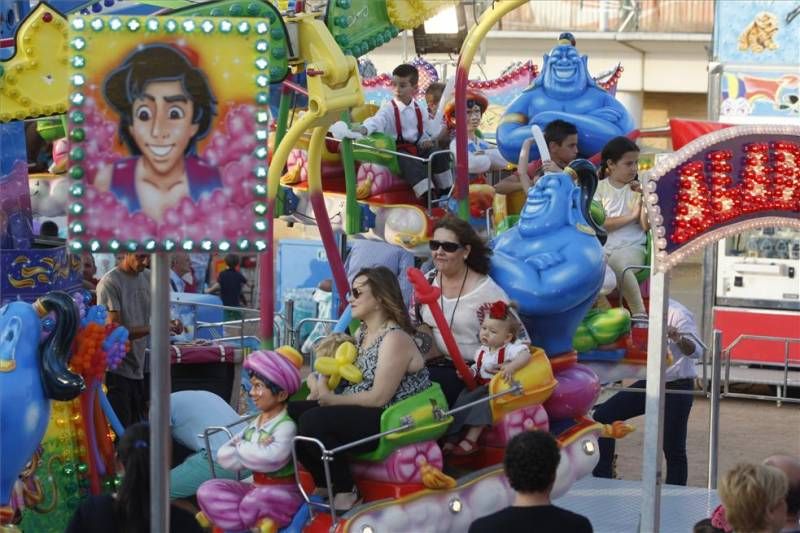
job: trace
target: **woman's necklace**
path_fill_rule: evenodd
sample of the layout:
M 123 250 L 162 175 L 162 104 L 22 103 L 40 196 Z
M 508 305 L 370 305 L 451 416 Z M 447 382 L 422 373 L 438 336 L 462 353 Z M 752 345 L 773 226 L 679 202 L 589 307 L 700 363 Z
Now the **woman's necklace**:
M 456 302 L 452 311 L 449 323 L 449 327 L 452 333 L 452 327 L 454 319 L 455 314 L 462 295 L 463 291 L 469 271 L 469 267 L 465 266 L 465 272 L 459 292 L 457 297 Z M 444 313 L 443 298 L 443 274 L 440 273 L 440 307 Z

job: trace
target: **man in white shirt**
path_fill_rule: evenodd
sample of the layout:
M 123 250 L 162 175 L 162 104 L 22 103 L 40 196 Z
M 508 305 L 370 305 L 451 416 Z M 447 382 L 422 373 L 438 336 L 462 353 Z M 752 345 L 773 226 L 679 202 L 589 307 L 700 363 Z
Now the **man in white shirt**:
M 395 68 L 392 73 L 393 99 L 384 103 L 375 115 L 365 120 L 362 126 L 356 131 L 363 135 L 380 132 L 396 138 L 397 151 L 424 158 L 430 155 L 444 126 L 441 120 L 430 119 L 426 105 L 423 100 L 418 100 L 413 97 L 417 94 L 419 74 L 415 66 L 403 64 Z M 417 159 L 399 156 L 398 163 L 401 173 L 400 177 L 410 185 L 417 197 L 426 196 L 431 188 L 425 164 Z M 444 153 L 432 160 L 433 185 L 440 190 L 449 189 L 453 182 L 449 166 L 449 157 Z
M 695 341 L 693 336 L 699 336 L 693 315 L 685 306 L 670 298 L 668 310 L 667 326 L 668 348 L 673 358 L 673 363 L 666 371 L 666 385 L 667 389 L 664 414 L 664 435 L 663 448 L 667 465 L 666 484 L 686 485 L 688 473 L 686 442 L 688 420 L 694 397 L 689 393 L 669 391 L 693 391 L 696 375 L 695 360 L 701 356 L 703 350 Z M 646 380 L 640 380 L 630 386 L 643 391 L 621 391 L 596 407 L 593 416 L 597 422 L 609 424 L 617 420 L 627 420 L 645 413 L 645 396 Z M 613 478 L 615 441 L 609 438 L 599 438 L 600 460 L 593 473 L 595 477 Z

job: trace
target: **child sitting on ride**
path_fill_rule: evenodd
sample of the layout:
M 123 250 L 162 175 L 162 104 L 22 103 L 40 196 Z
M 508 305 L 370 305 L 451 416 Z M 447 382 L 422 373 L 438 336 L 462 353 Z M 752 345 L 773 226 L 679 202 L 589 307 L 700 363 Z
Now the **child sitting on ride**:
M 217 462 L 226 469 L 234 471 L 249 469 L 253 471 L 255 484 L 223 479 L 213 479 L 202 484 L 197 492 L 198 503 L 205 516 L 221 529 L 239 531 L 257 527 L 262 528 L 273 522 L 273 526 L 282 527 L 290 523 L 302 501 L 302 497 L 294 481 L 291 447 L 298 428 L 287 413 L 286 402 L 300 387 L 300 376 L 297 363 L 290 361 L 288 357 L 274 351 L 256 351 L 248 356 L 243 365 L 249 373 L 252 386 L 250 396 L 262 413 L 253 419 L 244 429 L 220 448 L 217 455 Z
M 472 183 L 486 183 L 483 174 L 492 170 L 500 170 L 506 168 L 508 163 L 503 157 L 497 147 L 485 141 L 479 128 L 482 118 L 488 107 L 488 100 L 484 94 L 479 91 L 469 89 L 466 96 L 468 141 L 467 145 L 468 157 L 468 169 Z M 444 112 L 446 125 L 455 128 L 455 102 L 451 101 L 447 105 Z M 452 139 L 449 146 L 454 158 L 456 157 L 456 139 Z
M 350 343 L 355 345 L 355 339 L 350 335 L 343 333 L 331 333 L 318 341 L 314 348 L 315 356 L 315 370 L 318 362 L 321 358 L 327 358 L 331 359 L 335 358 L 338 349 L 345 343 Z M 306 400 L 319 400 L 318 380 L 324 373 L 320 371 L 316 371 L 310 373 L 305 382 L 310 390 Z M 328 390 L 337 390 L 339 383 L 339 379 L 335 378 L 335 382 L 332 382 L 332 377 L 328 379 Z M 344 385 L 349 384 L 345 381 Z
M 641 186 L 637 178 L 639 149 L 636 143 L 626 137 L 616 137 L 607 143 L 601 153 L 601 165 L 598 173 L 600 178 L 594 198 L 601 203 L 605 211 L 606 217 L 603 226 L 609 234 L 604 249 L 608 260 L 608 264 L 615 273 L 621 296 L 629 307 L 634 320 L 646 320 L 647 314 L 638 282 L 635 276 L 635 270 L 625 270 L 632 265 L 641 265 L 645 262 L 647 234 L 649 227 L 646 209 L 643 203 Z
M 428 115 L 431 120 L 435 119 L 439 106 L 441 102 L 446 85 L 440 82 L 432 82 L 427 88 L 425 92 L 425 98 L 428 109 Z M 441 129 L 440 133 L 436 139 L 436 150 L 449 149 L 452 131 L 447 122 L 445 122 L 445 126 Z
M 396 135 L 396 150 L 421 158 L 427 158 L 435 148 L 436 140 L 444 127 L 441 121 L 430 120 L 424 103 L 416 101 L 413 95 L 417 94 L 419 74 L 415 66 L 402 63 L 392 71 L 393 99 L 383 104 L 375 115 L 365 120 L 357 132 L 365 136 L 378 131 L 388 135 Z M 418 198 L 427 196 L 432 186 L 427 179 L 427 168 L 422 161 L 408 157 L 399 157 L 400 177 L 410 185 Z M 449 158 L 441 156 L 433 158 L 433 185 L 440 190 L 449 189 L 453 182 L 452 175 L 449 168 Z
M 499 371 L 507 382 L 511 382 L 513 374 L 531 360 L 530 347 L 526 344 L 515 341 L 520 323 L 508 304 L 500 300 L 481 307 L 478 312 L 481 323 L 479 337 L 481 344 L 475 355 L 475 361 L 470 368 L 479 386 L 471 391 L 464 390 L 459 396 L 455 408 L 489 396 L 488 384 Z M 493 421 L 490 407 L 488 401 L 454 414 L 454 420 L 448 431 L 452 439 L 444 445 L 443 452 L 459 456 L 470 455 L 478 451 L 477 441 L 486 426 L 491 426 Z M 457 437 L 465 425 L 469 428 L 463 438 L 456 446 Z

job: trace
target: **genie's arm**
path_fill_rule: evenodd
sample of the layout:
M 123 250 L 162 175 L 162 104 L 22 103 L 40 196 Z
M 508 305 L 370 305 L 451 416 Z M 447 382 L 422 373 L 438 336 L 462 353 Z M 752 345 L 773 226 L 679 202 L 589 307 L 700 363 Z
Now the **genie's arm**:
M 532 92 L 524 92 L 509 105 L 504 114 L 496 131 L 496 136 L 500 152 L 505 159 L 509 161 L 517 161 L 523 143 L 531 134 L 529 125 L 530 119 L 528 115 L 528 111 L 533 94 Z M 534 153 L 532 159 L 538 159 L 539 155 L 537 150 L 534 148 L 530 151 Z
M 506 291 L 510 299 L 519 303 L 521 314 L 536 314 L 561 312 L 575 306 L 597 293 L 603 278 L 604 259 L 601 248 L 589 242 L 583 243 L 581 238 L 567 238 L 562 235 L 552 239 L 559 238 L 563 244 L 561 248 L 554 248 L 546 254 L 531 255 L 524 258 L 524 245 L 516 247 L 514 256 L 496 248 L 492 261 L 491 275 Z M 559 258 L 558 262 L 547 258 Z M 587 235 L 587 239 L 595 239 Z

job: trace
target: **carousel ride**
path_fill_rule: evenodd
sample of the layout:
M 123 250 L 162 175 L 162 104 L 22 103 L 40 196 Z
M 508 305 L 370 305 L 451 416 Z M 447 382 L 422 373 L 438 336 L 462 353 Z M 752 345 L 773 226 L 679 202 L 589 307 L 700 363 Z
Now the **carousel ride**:
M 613 72 L 605 85 L 592 79 L 572 40 L 561 41 L 545 59 L 541 76 L 530 64 L 492 82 L 467 82 L 465 73 L 476 44 L 495 21 L 522 2 L 508 2 L 487 10 L 465 43 L 455 83 L 457 185 L 438 211 L 416 203 L 397 178 L 391 139 L 375 137 L 360 147 L 343 138 L 336 151 L 326 145 L 328 127 L 348 112 L 348 120 L 363 120 L 371 110 L 364 107 L 366 91 L 386 86 L 380 78 L 360 81 L 355 58 L 432 16 L 440 2 L 390 2 L 367 19 L 358 16 L 360 2 L 330 2 L 326 11 L 280 11 L 270 3 L 225 0 L 171 11 L 177 22 L 248 16 L 270 21 L 266 48 L 270 60 L 257 68 L 267 74 L 256 85 L 281 86 L 281 99 L 269 167 L 258 164 L 268 156 L 260 115 L 253 140 L 231 148 L 253 154 L 252 185 L 261 201 L 242 200 L 238 205 L 263 218 L 253 223 L 261 242 L 272 242 L 272 217 L 294 217 L 306 223 L 313 217 L 319 227 L 342 302 L 348 285 L 333 234 L 331 201 L 339 204 L 343 230 L 349 234 L 371 231 L 391 242 L 414 250 L 427 242 L 432 222 L 449 207 L 466 214 L 468 181 L 460 94 L 468 88 L 487 91 L 491 105 L 507 107 L 488 116 L 499 123 L 497 138 L 500 151 L 518 155 L 517 140 L 529 137 L 530 127 L 558 118 L 580 123 L 581 154 L 589 158 L 611 137 L 632 132 L 631 120 L 612 95 L 620 69 Z M 505 443 L 521 430 L 546 429 L 557 435 L 563 451 L 555 492 L 562 495 L 575 480 L 590 473 L 597 461 L 597 437 L 621 437 L 631 428 L 599 425 L 587 417 L 601 386 L 596 374 L 580 361 L 578 352 L 633 350 L 629 340 L 630 318 L 623 309 L 607 314 L 589 311 L 602 284 L 604 264 L 599 228 L 588 207 L 597 181 L 589 163 L 576 162 L 567 173 L 549 175 L 534 185 L 516 223 L 495 239 L 492 275 L 513 299 L 524 303 L 520 314 L 533 335 L 532 359 L 509 384 L 498 378 L 490 385 L 494 427 L 483 436 L 480 452 L 462 461 L 459 467 L 473 472 L 456 480 L 443 474 L 443 456 L 436 442 L 449 424 L 448 407 L 437 387 L 388 409 L 383 417 L 379 450 L 359 459 L 354 473 L 367 502 L 342 517 L 321 511 L 318 502 L 304 502 L 287 531 L 357 530 L 391 530 L 411 517 L 421 525 L 436 522 L 441 530 L 461 530 L 475 518 L 506 506 L 513 496 L 500 467 Z M 104 328 L 103 310 L 90 310 L 80 328 L 72 328 L 79 339 L 69 361 L 72 369 L 82 374 L 87 396 L 71 420 L 87 424 L 75 436 L 99 435 L 100 440 L 81 441 L 69 465 L 61 454 L 62 471 L 79 472 L 79 485 L 95 493 L 113 486 L 112 466 L 108 465 L 110 434 L 99 410 L 98 380 L 108 363 L 124 351 L 125 335 L 117 329 Z M 11 77 L 24 69 L 13 63 L 0 83 L 0 92 L 16 104 L 4 121 L 69 111 L 70 177 L 78 182 L 71 189 L 72 198 L 109 203 L 109 198 L 91 195 L 91 182 L 82 189 L 89 154 L 102 152 L 104 139 L 86 140 L 83 123 L 95 121 L 108 130 L 91 108 L 81 108 L 80 92 L 71 93 L 69 110 L 63 101 L 68 92 L 64 66 L 51 65 L 54 84 L 36 95 L 48 104 L 41 108 L 15 91 Z M 80 51 L 84 26 L 94 21 L 76 15 L 69 23 L 57 12 L 42 4 L 21 27 L 29 37 L 55 27 L 50 39 L 63 43 L 69 26 L 72 48 Z M 140 216 L 128 219 L 136 233 L 127 243 L 116 233 L 95 232 L 110 248 L 136 250 L 136 241 L 182 241 L 167 230 Z M 76 252 L 95 247 L 82 237 L 86 228 L 99 223 L 82 202 L 73 202 L 70 213 L 71 249 Z M 273 260 L 267 260 L 262 277 L 262 336 L 268 346 L 272 335 Z M 53 459 L 31 456 L 34 445 L 43 442 L 39 431 L 15 457 L 24 460 L 7 471 L 19 472 L 30 459 L 51 470 Z M 309 107 L 289 124 L 289 97 L 292 90 L 306 93 Z M 435 307 L 437 290 L 411 272 L 418 299 Z M 220 154 L 208 156 L 221 166 L 235 163 L 233 155 L 220 152 L 230 137 L 208 143 Z M 531 84 L 514 102 L 492 101 L 504 88 Z M 133 33 L 139 29 L 137 17 L 98 18 L 115 31 L 113 19 Z M 7 306 L 10 328 L 17 324 L 16 314 L 34 315 Z M 65 411 L 57 404 L 54 426 L 65 426 Z M 33 345 L 16 357 L 35 360 L 39 349 Z M 262 250 L 257 241 L 246 242 L 238 241 L 239 250 Z M 72 85 L 80 87 L 74 53 Z M 201 237 L 182 240 L 184 250 L 188 241 L 203 247 Z M 11 499 L 11 489 L 3 487 L 2 504 Z M 68 323 L 64 317 L 54 318 L 56 329 Z M 292 81 L 304 71 L 305 87 Z M 563 243 L 575 241 L 580 245 L 566 250 Z

